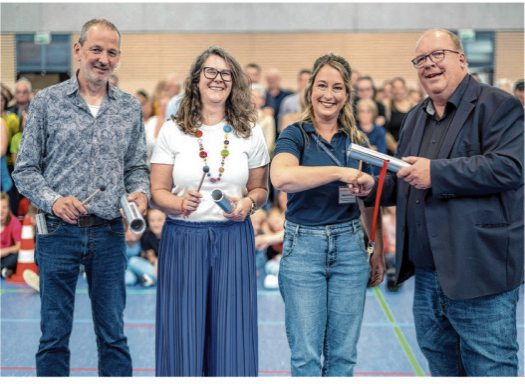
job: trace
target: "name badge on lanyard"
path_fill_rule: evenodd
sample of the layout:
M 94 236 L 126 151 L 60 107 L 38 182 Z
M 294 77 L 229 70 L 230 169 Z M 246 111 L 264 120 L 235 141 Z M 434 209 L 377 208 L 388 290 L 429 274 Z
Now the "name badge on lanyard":
M 339 188 L 339 192 L 338 197 L 339 195 L 338 204 L 352 204 L 356 203 L 356 196 L 351 193 L 347 185 L 340 185 Z M 335 164 L 341 167 L 343 165 L 326 147 L 316 135 L 312 135 L 312 136 L 319 146 L 332 160 Z M 349 144 L 349 139 L 347 137 L 346 148 Z M 348 160 L 345 156 L 345 162 Z
M 339 204 L 352 204 L 356 203 L 356 196 L 351 193 L 350 190 L 347 185 L 343 185 L 345 186 L 339 186 Z

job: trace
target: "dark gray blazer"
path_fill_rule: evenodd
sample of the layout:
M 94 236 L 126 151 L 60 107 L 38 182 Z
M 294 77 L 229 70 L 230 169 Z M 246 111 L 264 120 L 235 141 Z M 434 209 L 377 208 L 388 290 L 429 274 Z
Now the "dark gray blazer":
M 524 142 L 524 109 L 516 98 L 496 88 L 481 84 L 470 78 L 467 88 L 447 133 L 437 159 L 431 161 L 431 190 L 424 204 L 429 239 L 440 283 L 445 294 L 450 298 L 460 300 L 501 293 L 514 288 L 523 282 L 524 262 L 524 193 L 523 184 Z M 396 278 L 398 282 L 404 281 L 414 273 L 414 268 L 408 258 L 405 232 L 409 184 L 390 173 L 385 182 L 382 198 L 384 205 L 397 204 L 396 259 L 397 265 Z M 418 104 L 407 116 L 402 127 L 397 156 L 418 156 L 426 118 L 423 109 Z

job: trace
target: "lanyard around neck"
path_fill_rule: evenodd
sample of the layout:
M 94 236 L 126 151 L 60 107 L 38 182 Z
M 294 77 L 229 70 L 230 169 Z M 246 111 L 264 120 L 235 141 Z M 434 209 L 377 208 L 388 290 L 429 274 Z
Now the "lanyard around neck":
M 329 151 L 325 144 L 320 140 L 318 136 L 312 133 L 310 135 L 316 142 L 319 146 L 331 159 L 335 164 L 341 167 L 344 165 L 335 157 L 335 155 L 330 151 Z M 348 147 L 349 143 L 349 140 L 347 136 L 346 141 L 346 145 L 344 146 Z

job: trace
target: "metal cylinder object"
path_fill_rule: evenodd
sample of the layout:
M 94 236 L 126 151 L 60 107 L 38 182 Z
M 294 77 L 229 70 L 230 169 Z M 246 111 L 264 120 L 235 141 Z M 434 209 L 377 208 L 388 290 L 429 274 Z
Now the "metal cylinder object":
M 378 167 L 382 167 L 384 160 L 388 161 L 388 171 L 396 172 L 400 169 L 411 165 L 406 162 L 392 156 L 387 155 L 359 145 L 351 143 L 347 150 L 347 154 L 350 158 L 363 161 L 367 163 Z
M 231 213 L 232 212 L 234 207 L 233 206 L 231 202 L 223 192 L 219 189 L 214 189 L 211 193 L 213 199 L 216 204 L 223 210 L 227 213 Z
M 120 199 L 120 203 L 123 210 L 126 221 L 129 227 L 131 232 L 135 234 L 141 234 L 145 231 L 146 227 L 146 223 L 143 217 L 139 211 L 135 202 L 129 202 L 125 193 Z

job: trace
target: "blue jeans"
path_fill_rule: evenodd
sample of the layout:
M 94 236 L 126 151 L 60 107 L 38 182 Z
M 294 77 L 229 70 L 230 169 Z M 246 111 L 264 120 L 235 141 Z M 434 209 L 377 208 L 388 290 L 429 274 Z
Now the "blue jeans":
M 416 269 L 415 291 L 413 309 L 418 344 L 429 363 L 430 372 L 434 376 L 518 376 L 518 348 L 516 322 L 516 307 L 519 296 L 519 287 L 504 293 L 465 300 L 452 300 L 443 293 L 436 272 L 422 269 Z
M 285 233 L 279 275 L 279 286 L 285 305 L 285 326 L 291 353 L 291 372 L 293 376 L 352 376 L 357 354 L 356 348 L 362 323 L 366 291 L 370 268 L 364 246 L 363 235 L 358 219 L 348 223 L 315 227 L 298 225 L 287 221 L 285 225 Z M 324 357 L 323 363 L 320 356 Z
M 123 223 L 121 219 L 116 219 L 106 224 L 94 227 L 84 228 L 68 224 L 56 218 L 47 218 L 48 235 L 37 235 L 36 256 L 40 274 L 41 320 L 41 336 L 39 348 L 36 357 L 37 376 L 69 376 L 70 360 L 69 340 L 72 329 L 76 286 L 81 263 L 85 266 L 97 344 L 98 354 L 98 370 L 100 376 L 131 376 L 132 371 L 131 360 L 126 338 L 123 332 L 123 313 L 125 305 L 125 293 L 124 274 L 126 263 Z

